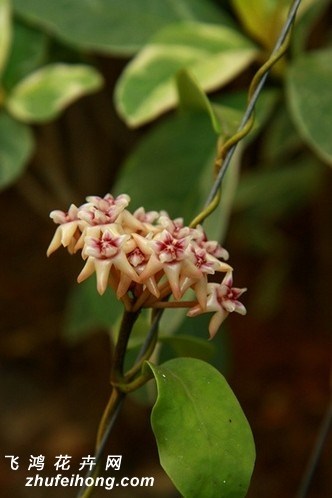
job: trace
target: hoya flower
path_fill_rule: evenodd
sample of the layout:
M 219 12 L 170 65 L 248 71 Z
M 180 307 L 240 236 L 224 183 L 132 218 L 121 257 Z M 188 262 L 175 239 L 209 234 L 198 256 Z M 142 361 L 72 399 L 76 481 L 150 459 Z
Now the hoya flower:
M 242 315 L 246 315 L 246 309 L 242 303 L 237 300 L 246 291 L 245 287 L 241 289 L 232 287 L 233 282 L 231 270 L 226 274 L 221 284 L 215 283 L 207 283 L 207 302 L 205 308 L 198 304 L 190 309 L 187 314 L 188 316 L 193 317 L 205 312 L 214 312 L 209 324 L 209 331 L 211 340 L 215 336 L 223 322 L 230 312 L 236 312 Z
M 152 254 L 153 253 L 149 251 L 144 253 L 137 245 L 134 250 L 128 253 L 127 256 L 129 262 L 134 268 L 138 275 L 141 275 L 146 267 Z M 140 278 L 140 283 L 148 289 L 151 294 L 159 299 L 160 293 L 156 279 L 155 274 L 152 275 L 144 279 Z
M 70 252 L 74 252 L 74 247 L 78 237 L 79 218 L 78 217 L 78 208 L 72 203 L 67 213 L 59 210 L 55 210 L 50 213 L 50 218 L 52 218 L 55 223 L 59 225 L 48 248 L 47 253 L 48 256 L 60 247 L 61 245 L 68 248 Z
M 187 258 L 186 265 L 186 270 L 182 275 L 180 286 L 180 290 L 182 295 L 188 288 L 192 287 L 196 294 L 197 299 L 202 308 L 206 307 L 207 295 L 207 289 L 208 281 L 207 276 L 213 274 L 217 271 L 222 272 L 228 272 L 233 271 L 231 267 L 210 254 L 206 249 L 195 245 L 190 246 L 191 258 Z
M 210 254 L 217 258 L 221 258 L 225 260 L 229 260 L 229 255 L 228 251 L 221 246 L 217 241 L 213 241 L 209 240 L 205 232 L 202 227 L 203 226 L 198 225 L 195 229 L 195 238 L 197 245 L 203 248 Z
M 85 203 L 78 207 L 72 204 L 67 212 L 53 210 L 50 216 L 58 226 L 47 252 L 48 256 L 62 245 L 72 254 L 81 250 L 81 256 L 85 263 L 77 279 L 80 283 L 95 273 L 98 293 L 103 294 L 109 286 L 116 292 L 117 298 L 122 300 L 128 311 L 137 311 L 144 307 L 152 308 L 169 307 L 189 307 L 188 316 L 194 316 L 207 312 L 213 313 L 209 328 L 211 338 L 215 335 L 222 322 L 230 312 L 235 311 L 244 315 L 246 311 L 238 299 L 245 289 L 232 288 L 232 267 L 223 261 L 228 259 L 228 253 L 217 241 L 209 240 L 201 225 L 194 228 L 185 225 L 182 218 L 171 219 L 166 211 L 147 211 L 142 207 L 132 213 L 127 209 L 130 202 L 129 196 L 125 194 L 114 197 L 108 193 L 104 197 L 88 196 Z M 225 273 L 225 277 L 220 284 L 210 282 L 209 278 L 218 272 Z M 193 291 L 194 297 L 193 301 L 186 301 L 182 298 L 189 289 Z
M 185 237 L 181 239 L 176 239 L 165 229 L 151 240 L 142 237 L 136 238 L 139 247 L 146 253 L 150 252 L 150 258 L 145 268 L 141 274 L 141 280 L 143 281 L 153 276 L 161 270 L 164 272 L 168 279 L 169 285 L 176 300 L 180 299 L 182 295 L 180 291 L 179 282 L 180 275 L 186 256 L 186 249 L 190 241 L 189 237 Z
M 89 196 L 85 199 L 89 202 L 82 205 L 78 211 L 78 217 L 89 225 L 92 226 L 101 225 L 115 222 L 120 214 L 129 204 L 129 196 L 123 194 L 115 198 L 110 194 L 108 194 L 102 198 L 98 196 Z
M 126 282 L 127 288 L 123 291 L 122 285 L 119 289 L 120 278 L 117 282 L 116 289 L 118 294 L 126 292 L 129 286 L 132 281 L 138 281 L 138 275 L 128 261 L 124 247 L 130 238 L 128 234 L 120 234 L 115 225 L 110 225 L 105 231 L 101 231 L 99 238 L 88 236 L 85 239 L 85 246 L 82 252 L 83 259 L 87 258 L 86 264 L 79 275 L 76 281 L 81 282 L 87 278 L 96 271 L 97 283 L 97 289 L 100 294 L 104 293 L 109 283 L 110 276 L 110 272 L 113 267 L 121 274 L 127 277 Z
M 156 223 L 159 218 L 161 213 L 157 211 L 147 211 L 146 213 L 145 208 L 141 207 L 134 211 L 133 216 L 138 221 L 142 223 L 142 229 L 139 231 L 143 234 L 153 233 L 157 233 L 160 229 Z
M 173 238 L 177 239 L 181 239 L 187 237 L 190 233 L 191 229 L 189 227 L 185 226 L 184 225 L 183 220 L 182 218 L 178 218 L 173 220 L 169 217 L 167 213 L 161 215 L 158 221 L 160 225 L 166 229 L 169 234 L 172 235 Z

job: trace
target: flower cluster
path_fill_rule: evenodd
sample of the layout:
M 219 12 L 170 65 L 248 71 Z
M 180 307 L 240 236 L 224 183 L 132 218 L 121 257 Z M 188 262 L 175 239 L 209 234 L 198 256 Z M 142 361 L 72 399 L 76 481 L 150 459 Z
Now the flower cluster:
M 187 316 L 196 316 L 205 312 L 214 312 L 209 327 L 210 337 L 214 336 L 229 312 L 235 311 L 241 314 L 246 314 L 245 308 L 237 299 L 246 289 L 232 288 L 232 267 L 219 259 L 228 260 L 228 252 L 216 242 L 208 240 L 203 228 L 199 226 L 192 228 L 184 225 L 181 218 L 171 219 L 165 211 L 146 211 L 142 207 L 132 213 L 127 210 L 130 200 L 129 195 L 123 194 L 114 198 L 110 193 L 103 197 L 89 196 L 84 204 L 79 207 L 72 204 L 67 213 L 58 210 L 50 212 L 50 216 L 58 226 L 47 252 L 48 256 L 62 245 L 72 254 L 80 250 L 85 264 L 77 279 L 79 283 L 96 272 L 97 289 L 100 294 L 104 293 L 108 286 L 114 289 L 118 298 L 122 300 L 128 310 L 136 310 L 145 307 L 182 306 L 189 308 Z M 226 273 L 221 283 L 212 283 L 207 278 L 217 272 Z M 194 289 L 195 301 L 180 301 L 188 289 Z

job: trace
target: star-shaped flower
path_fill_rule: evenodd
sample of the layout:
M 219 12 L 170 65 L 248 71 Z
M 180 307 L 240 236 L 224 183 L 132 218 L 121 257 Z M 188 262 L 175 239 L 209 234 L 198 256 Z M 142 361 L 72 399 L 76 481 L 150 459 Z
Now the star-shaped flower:
M 237 300 L 246 290 L 245 288 L 241 289 L 232 287 L 233 280 L 232 279 L 232 272 L 230 271 L 226 273 L 226 274 L 221 284 L 215 283 L 211 283 L 207 284 L 207 301 L 205 309 L 199 304 L 190 309 L 187 314 L 188 316 L 193 317 L 205 312 L 215 312 L 210 321 L 209 328 L 210 338 L 214 337 L 218 331 L 222 323 L 230 312 L 236 312 L 242 315 L 246 315 L 246 309 L 242 303 Z
M 189 307 L 188 316 L 194 316 L 207 312 L 213 312 L 209 327 L 211 338 L 215 335 L 222 322 L 230 312 L 246 313 L 245 307 L 237 300 L 246 289 L 232 288 L 232 268 L 220 259 L 228 260 L 228 253 L 217 241 L 209 240 L 201 225 L 194 227 L 185 226 L 182 218 L 171 219 L 166 211 L 147 211 L 143 208 L 136 209 L 133 214 L 126 209 L 131 199 L 125 193 L 114 198 L 110 193 L 103 197 L 87 196 L 86 203 L 78 207 L 72 204 L 67 213 L 62 211 L 54 211 L 49 215 L 58 226 L 47 252 L 48 256 L 62 244 L 72 254 L 81 249 L 81 254 L 85 264 L 77 279 L 79 283 L 95 272 L 98 292 L 102 295 L 109 285 L 114 289 L 118 298 L 123 300 L 127 309 L 138 310 L 143 307 L 165 307 L 165 305 L 180 307 Z M 208 278 L 217 272 L 227 273 L 221 284 L 210 283 Z M 196 304 L 181 299 L 190 287 L 194 292 Z
M 110 271 L 112 267 L 129 277 L 127 281 L 128 287 L 132 281 L 138 282 L 139 278 L 133 267 L 129 264 L 124 247 L 129 240 L 131 235 L 118 233 L 116 225 L 109 225 L 105 230 L 101 232 L 99 238 L 88 236 L 85 239 L 85 245 L 82 253 L 83 259 L 87 258 L 86 264 L 79 275 L 76 281 L 81 282 L 87 278 L 95 271 L 97 279 L 97 289 L 100 294 L 104 293 L 109 282 Z M 115 290 L 123 295 L 127 291 L 123 289 L 123 281 L 120 289 Z
M 114 223 L 118 217 L 128 205 L 130 200 L 129 196 L 123 194 L 115 198 L 111 194 L 107 194 L 104 198 L 97 196 L 88 196 L 86 199 L 88 202 L 80 207 L 78 213 L 78 217 L 89 225 L 92 226 Z
M 184 265 L 184 269 L 181 274 L 180 289 L 182 295 L 188 288 L 192 287 L 195 291 L 197 299 L 202 308 L 206 307 L 207 295 L 207 282 L 208 284 L 207 275 L 216 273 L 214 272 L 225 272 L 233 270 L 228 264 L 220 261 L 215 257 L 208 253 L 207 250 L 195 244 L 190 245 L 191 258 L 187 258 Z
M 47 250 L 47 257 L 51 254 L 61 246 L 61 245 L 68 248 L 69 252 L 74 252 L 74 248 L 79 237 L 78 229 L 80 223 L 78 217 L 78 208 L 72 203 L 67 213 L 59 210 L 55 210 L 50 213 L 50 218 L 52 218 L 55 223 L 59 225 L 51 241 Z

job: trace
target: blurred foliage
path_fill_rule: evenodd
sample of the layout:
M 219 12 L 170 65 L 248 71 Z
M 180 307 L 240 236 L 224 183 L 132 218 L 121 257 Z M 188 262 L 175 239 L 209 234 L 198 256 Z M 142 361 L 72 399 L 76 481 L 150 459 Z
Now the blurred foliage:
M 218 140 L 225 140 L 237 129 L 243 114 L 249 82 L 259 65 L 267 59 L 290 7 L 291 1 L 265 0 L 243 2 L 239 0 L 181 0 L 177 2 L 161 0 L 127 0 L 122 2 L 75 0 L 70 2 L 47 0 L 0 0 L 0 188 L 8 188 L 23 176 L 35 149 L 36 131 L 44 128 L 43 122 L 55 120 L 74 100 L 88 93 L 100 91 L 105 80 L 101 60 L 110 61 L 117 72 L 113 106 L 129 127 L 142 127 L 139 141 L 120 167 L 112 192 L 128 192 L 135 206 L 144 205 L 146 209 L 167 209 L 172 217 L 183 216 L 187 223 L 200 210 L 213 182 L 213 166 Z M 331 27 L 324 21 L 331 10 L 330 0 L 302 0 L 287 55 L 272 72 L 258 103 L 254 130 L 239 147 L 224 181 L 221 206 L 205 223 L 210 237 L 224 239 L 230 216 L 234 216 L 232 233 L 238 233 L 243 250 L 265 257 L 261 275 L 264 292 L 255 298 L 263 310 L 272 311 L 287 274 L 287 265 L 274 278 L 269 271 L 273 252 L 286 255 L 287 244 L 279 227 L 280 223 L 311 204 L 319 194 L 328 166 L 332 164 L 331 140 Z M 94 292 L 92 284 L 76 288 L 70 299 L 66 329 L 72 338 L 96 326 L 105 326 L 114 322 L 120 311 L 110 296 L 107 304 Z M 67 178 L 70 192 L 72 178 Z

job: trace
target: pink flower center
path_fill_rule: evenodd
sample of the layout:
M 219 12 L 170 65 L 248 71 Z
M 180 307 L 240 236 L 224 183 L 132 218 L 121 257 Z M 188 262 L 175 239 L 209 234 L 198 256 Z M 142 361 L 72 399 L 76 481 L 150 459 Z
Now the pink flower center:
M 122 240 L 124 236 L 120 236 L 114 237 L 110 232 L 105 232 L 100 239 L 95 238 L 91 238 L 89 246 L 87 248 L 86 253 L 91 256 L 95 257 L 99 259 L 111 259 L 118 255 Z
M 137 247 L 135 249 L 128 254 L 127 253 L 127 258 L 130 264 L 135 268 L 145 263 L 146 261 L 146 257 L 141 250 Z
M 164 262 L 169 263 L 181 260 L 184 256 L 184 250 L 186 245 L 185 243 L 185 239 L 180 239 L 178 240 L 174 238 L 168 233 L 166 233 L 162 240 L 156 241 L 157 251 L 160 262 Z

